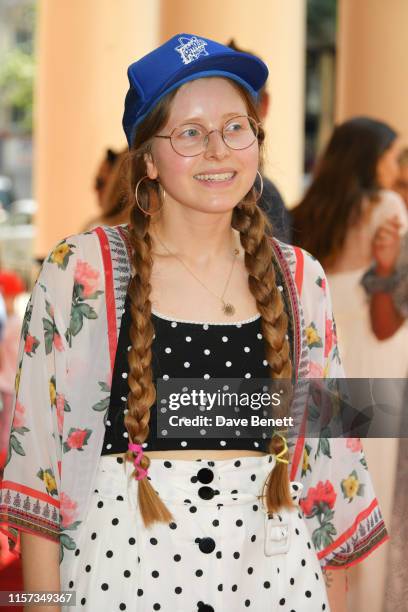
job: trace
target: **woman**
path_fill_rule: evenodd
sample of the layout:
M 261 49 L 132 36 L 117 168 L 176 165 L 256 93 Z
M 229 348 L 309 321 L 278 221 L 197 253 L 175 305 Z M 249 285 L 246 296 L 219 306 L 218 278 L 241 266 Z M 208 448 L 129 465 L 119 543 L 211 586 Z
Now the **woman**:
M 385 221 L 393 219 L 398 225 L 400 233 L 405 233 L 408 226 L 406 210 L 400 197 L 391 190 L 399 173 L 398 162 L 400 141 L 396 132 L 385 123 L 365 117 L 357 117 L 337 126 L 318 165 L 314 179 L 302 201 L 294 211 L 294 241 L 320 260 L 329 279 L 341 353 L 346 375 L 351 378 L 405 378 L 408 367 L 408 329 L 404 325 L 391 339 L 379 340 L 371 329 L 370 306 L 361 282 L 364 274 L 372 260 L 372 243 L 377 230 Z M 371 438 L 364 441 L 364 447 L 375 484 L 378 488 L 382 507 L 387 522 L 391 520 L 395 465 L 397 448 L 394 438 L 383 439 Z M 386 549 L 352 574 L 351 598 L 356 602 L 356 607 L 367 606 L 374 611 L 381 610 L 386 560 Z M 402 403 L 401 387 L 394 386 L 392 399 L 388 396 L 395 410 L 399 411 Z M 374 416 L 372 431 L 384 431 L 385 420 L 379 411 Z M 372 584 L 372 575 L 377 575 L 377 580 Z M 384 453 L 387 457 L 386 464 L 382 459 Z M 383 454 L 378 454 L 379 444 Z
M 11 540 L 17 542 L 21 530 L 26 588 L 58 587 L 76 590 L 77 605 L 92 611 L 105 604 L 112 610 L 291 610 L 329 610 L 318 558 L 325 569 L 345 567 L 366 556 L 387 537 L 360 449 L 344 440 L 296 440 L 291 458 L 289 485 L 287 444 L 280 434 L 268 439 L 241 438 L 234 433 L 222 439 L 212 437 L 171 439 L 157 429 L 160 415 L 168 410 L 158 396 L 160 382 L 240 378 L 299 379 L 323 370 L 334 377 L 342 374 L 330 311 L 330 300 L 320 265 L 307 255 L 271 239 L 264 215 L 256 205 L 259 195 L 253 186 L 260 167 L 263 135 L 252 100 L 268 75 L 263 61 L 208 40 L 184 34 L 175 37 L 128 68 L 130 87 L 125 101 L 124 126 L 131 152 L 131 221 L 129 227 L 101 228 L 60 242 L 44 264 L 27 313 L 25 333 L 41 339 L 36 355 L 23 354 L 18 376 L 19 428 L 11 427 L 11 459 L 6 468 L 0 511 Z M 305 519 L 296 506 L 303 487 Z M 61 545 L 61 568 L 58 564 L 55 541 Z
M 373 243 L 374 266 L 364 274 L 362 283 L 370 300 L 370 309 L 372 330 L 381 341 L 390 337 L 401 327 L 408 317 L 408 235 L 402 242 L 399 233 L 399 224 L 396 219 L 390 219 L 377 230 Z M 398 424 L 399 429 L 398 451 L 396 471 L 397 486 L 394 493 L 392 523 L 392 536 L 387 562 L 387 572 L 383 606 L 384 612 L 395 610 L 403 600 L 408 578 L 408 567 L 405 543 L 407 536 L 407 527 L 406 522 L 408 494 L 405 476 L 408 468 L 408 415 L 405 409 Z M 402 406 L 406 406 L 408 388 L 405 381 L 405 400 Z M 394 431 L 398 431 L 393 421 Z
M 403 329 L 391 339 L 381 343 L 371 331 L 368 301 L 360 282 L 372 259 L 372 243 L 376 230 L 388 219 L 395 216 L 400 225 L 400 233 L 405 233 L 408 227 L 408 218 L 402 199 L 391 190 L 398 174 L 398 159 L 400 144 L 397 133 L 387 124 L 365 117 L 358 117 L 345 122 L 336 128 L 318 165 L 314 179 L 303 199 L 293 212 L 295 242 L 313 255 L 322 263 L 329 280 L 343 363 L 348 376 L 358 378 L 381 377 L 404 377 L 408 368 L 407 329 Z
M 127 149 L 117 153 L 108 148 L 106 156 L 99 168 L 97 176 L 95 180 L 95 187 L 98 197 L 98 203 L 101 210 L 101 215 L 87 223 L 83 231 L 93 229 L 99 225 L 105 225 L 112 226 L 129 223 L 129 211 L 127 207 L 126 163 L 127 157 Z

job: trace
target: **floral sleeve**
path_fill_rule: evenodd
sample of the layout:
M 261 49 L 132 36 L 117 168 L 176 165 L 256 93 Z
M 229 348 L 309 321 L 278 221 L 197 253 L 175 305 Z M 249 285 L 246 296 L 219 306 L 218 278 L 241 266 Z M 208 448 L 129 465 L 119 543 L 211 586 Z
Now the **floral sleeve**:
M 63 269 L 73 251 L 65 242 L 55 249 L 43 266 L 28 303 L 22 327 L 16 383 L 16 397 L 13 412 L 8 451 L 3 479 L 0 485 L 0 530 L 9 537 L 10 549 L 19 552 L 19 535 L 21 531 L 36 534 L 58 543 L 60 534 L 60 489 L 63 413 L 71 409 L 60 390 L 63 386 L 66 370 L 65 352 L 66 341 L 58 326 L 53 300 L 54 268 Z
M 373 487 L 360 440 L 353 438 L 330 438 L 320 434 L 320 438 L 307 438 L 303 440 L 303 453 L 299 455 L 298 465 L 293 465 L 293 474 L 303 485 L 303 497 L 301 504 L 308 527 L 321 564 L 328 569 L 349 567 L 363 559 L 388 538 Z M 310 377 L 334 379 L 344 377 L 337 344 L 335 324 L 333 320 L 330 295 L 325 276 L 320 264 L 309 255 L 304 252 L 304 271 L 301 298 L 304 311 L 307 340 L 310 356 Z

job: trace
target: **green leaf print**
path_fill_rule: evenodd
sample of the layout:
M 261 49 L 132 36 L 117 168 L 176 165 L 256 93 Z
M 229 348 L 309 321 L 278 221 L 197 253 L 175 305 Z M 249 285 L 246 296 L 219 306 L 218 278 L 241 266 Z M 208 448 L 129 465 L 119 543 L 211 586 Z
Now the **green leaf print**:
M 96 319 L 97 315 L 95 311 L 92 307 L 85 303 L 79 303 L 76 307 L 81 313 L 83 316 L 89 319 Z
M 93 410 L 101 412 L 106 411 L 109 406 L 109 397 L 106 398 L 101 400 L 92 407 Z
M 68 535 L 64 533 L 60 533 L 60 563 L 61 563 L 64 557 L 64 547 L 68 550 L 75 550 L 76 548 L 76 544 L 74 540 Z
M 52 348 L 55 329 L 54 325 L 52 322 L 45 318 L 42 319 L 43 323 L 44 334 L 45 344 L 45 350 L 47 355 L 51 353 L 52 352 Z
M 11 434 L 9 443 L 11 448 L 18 454 L 25 457 L 25 453 L 23 448 L 21 444 L 17 438 L 12 434 Z

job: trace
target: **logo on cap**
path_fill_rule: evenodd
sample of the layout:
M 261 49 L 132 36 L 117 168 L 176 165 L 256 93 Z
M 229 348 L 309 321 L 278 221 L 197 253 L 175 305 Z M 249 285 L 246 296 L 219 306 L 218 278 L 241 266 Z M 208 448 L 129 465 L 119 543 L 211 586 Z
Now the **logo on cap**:
M 205 48 L 208 43 L 205 41 L 194 36 L 190 38 L 184 37 L 179 37 L 180 46 L 176 47 L 175 49 L 181 56 L 183 64 L 188 64 L 197 59 L 202 55 L 209 55 Z

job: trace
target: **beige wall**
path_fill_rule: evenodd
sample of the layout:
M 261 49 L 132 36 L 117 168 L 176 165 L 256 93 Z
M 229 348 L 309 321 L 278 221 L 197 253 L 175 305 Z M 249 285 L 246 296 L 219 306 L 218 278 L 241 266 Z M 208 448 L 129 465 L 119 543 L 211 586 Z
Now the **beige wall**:
M 90 217 L 97 214 L 96 199 L 92 189 L 96 168 L 107 146 L 124 147 L 126 142 L 121 126 L 124 97 L 127 90 L 126 67 L 133 61 L 153 48 L 157 44 L 158 22 L 158 0 L 119 0 L 39 0 L 39 15 L 37 44 L 38 70 L 36 84 L 34 190 L 38 202 L 36 254 L 42 256 L 62 237 L 79 231 Z
M 341 121 L 357 114 L 366 114 L 388 121 L 400 131 L 408 143 L 408 114 L 407 110 L 408 88 L 408 47 L 407 43 L 408 21 L 408 0 L 339 0 L 337 107 L 337 120 Z
M 160 33 L 162 41 L 180 32 L 195 33 L 227 43 L 232 36 L 238 45 L 259 54 L 269 67 L 270 73 L 268 89 L 271 95 L 271 105 L 266 124 L 268 140 L 268 155 L 265 173 L 276 182 L 281 190 L 288 205 L 293 205 L 300 197 L 303 165 L 304 99 L 305 23 L 305 11 L 306 3 L 302 0 L 240 0 L 207 0 L 202 2 L 187 0 L 162 0 L 161 26 Z

